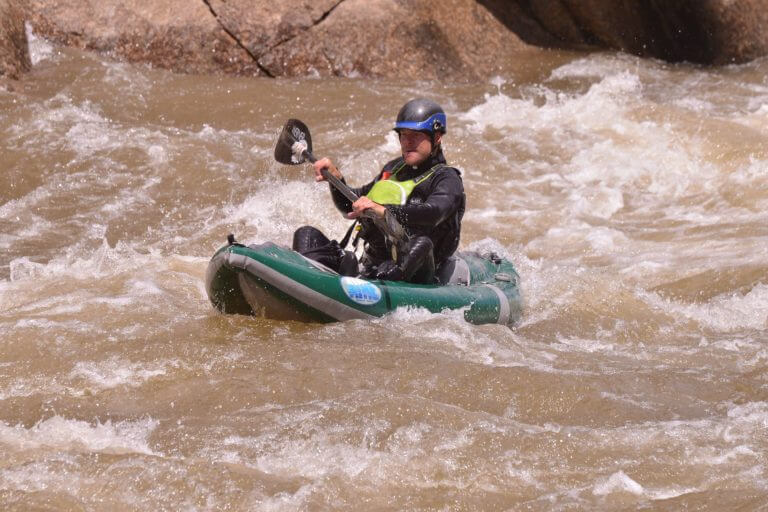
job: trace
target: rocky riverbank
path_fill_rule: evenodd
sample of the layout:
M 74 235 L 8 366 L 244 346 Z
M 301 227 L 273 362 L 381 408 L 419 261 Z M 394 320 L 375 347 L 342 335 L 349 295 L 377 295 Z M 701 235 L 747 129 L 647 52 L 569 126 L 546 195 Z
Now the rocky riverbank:
M 0 0 L 0 78 L 4 77 L 17 78 L 31 67 L 24 23 L 24 14 L 17 0 Z
M 632 0 L 621 2 L 606 0 L 444 0 L 438 3 L 421 0 L 319 0 L 309 3 L 302 0 L 166 0 L 157 3 L 140 0 L 25 0 L 0 0 L 0 75 L 16 77 L 30 66 L 23 26 L 26 20 L 37 34 L 57 44 L 100 52 L 128 62 L 140 62 L 181 73 L 253 76 L 358 76 L 437 80 L 478 80 L 500 72 L 512 61 L 524 59 L 531 45 L 579 50 L 612 49 L 665 60 L 715 64 L 744 62 L 768 53 L 768 0 Z

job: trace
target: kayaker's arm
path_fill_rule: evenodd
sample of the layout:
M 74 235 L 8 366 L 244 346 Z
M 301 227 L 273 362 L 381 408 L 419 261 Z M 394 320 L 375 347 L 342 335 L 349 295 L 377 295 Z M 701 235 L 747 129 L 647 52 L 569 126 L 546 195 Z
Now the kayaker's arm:
M 321 172 L 322 169 L 326 169 L 343 183 L 346 185 L 346 181 L 341 173 L 329 158 L 323 158 L 316 161 L 313 165 L 316 181 L 326 181 Z M 331 185 L 330 187 L 332 198 L 337 209 L 344 213 L 348 213 L 352 211 L 352 202 L 341 192 L 336 188 Z M 373 186 L 374 180 L 360 188 L 354 188 L 350 187 L 350 190 L 359 197 L 365 195 Z
M 348 213 L 352 211 L 352 202 L 348 199 L 340 192 L 335 188 L 331 186 L 330 188 L 333 201 L 336 207 L 343 213 Z M 374 184 L 374 181 L 359 188 L 350 188 L 359 197 L 361 197 L 368 193 Z M 342 182 L 346 183 L 342 176 Z
M 402 206 L 397 205 L 387 206 L 388 209 L 400 223 L 409 228 L 430 228 L 436 226 L 454 213 L 461 200 L 463 192 L 463 185 L 460 177 L 456 171 L 444 171 L 439 173 L 433 178 L 432 191 L 424 202 L 411 202 Z
M 357 201 L 352 204 L 352 211 L 347 216 L 348 218 L 353 219 L 360 217 L 367 213 L 373 212 L 373 214 L 383 219 L 387 212 L 386 207 L 373 201 L 366 196 L 362 195 Z

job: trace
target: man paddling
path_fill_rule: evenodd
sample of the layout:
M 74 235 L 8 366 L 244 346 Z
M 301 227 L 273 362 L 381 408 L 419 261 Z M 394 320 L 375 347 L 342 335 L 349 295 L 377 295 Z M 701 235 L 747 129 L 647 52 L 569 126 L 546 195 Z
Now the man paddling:
M 446 130 L 446 114 L 438 104 L 425 98 L 417 98 L 406 103 L 398 113 L 394 129 L 398 133 L 402 155 L 386 164 L 374 180 L 363 186 L 352 190 L 360 198 L 353 203 L 337 190 L 330 187 L 335 206 L 351 219 L 357 219 L 361 226 L 360 236 L 365 242 L 361 273 L 362 277 L 421 283 L 434 283 L 436 271 L 458 248 L 462 218 L 465 210 L 465 195 L 459 169 L 448 166 L 443 154 L 441 143 Z M 358 266 L 351 253 L 344 253 L 335 241 L 331 241 L 313 226 L 303 226 L 294 233 L 293 250 L 322 261 L 334 269 L 346 274 L 357 274 Z M 408 243 L 399 247 L 386 237 L 370 217 L 371 213 L 383 219 L 388 215 L 393 216 L 405 229 L 409 237 Z M 322 158 L 313 164 L 316 181 L 326 180 L 322 174 L 324 169 L 343 181 L 343 175 L 329 158 Z

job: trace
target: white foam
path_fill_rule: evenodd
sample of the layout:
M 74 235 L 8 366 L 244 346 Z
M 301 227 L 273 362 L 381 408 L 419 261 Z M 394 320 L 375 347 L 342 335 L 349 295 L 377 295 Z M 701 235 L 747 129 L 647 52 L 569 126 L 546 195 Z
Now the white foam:
M 12 398 L 27 397 L 35 395 L 60 396 L 64 395 L 75 396 L 79 394 L 75 390 L 69 389 L 50 379 L 39 376 L 26 376 L 23 378 L 17 378 L 0 388 L 0 400 L 6 400 Z
M 238 237 L 244 239 L 258 238 L 259 240 L 268 241 L 289 245 L 295 229 L 302 225 L 312 225 L 324 232 L 330 238 L 340 239 L 351 221 L 344 218 L 333 205 L 329 193 L 327 184 L 308 180 L 277 183 L 273 182 L 261 189 L 254 192 L 241 203 L 224 209 L 224 218 L 219 223 L 226 225 L 239 224 L 245 232 Z
M 387 132 L 385 138 L 385 142 L 377 149 L 381 152 L 385 154 L 398 154 L 401 152 L 401 148 L 398 136 L 396 132 L 393 130 Z
M 768 171 L 768 161 L 751 156 L 748 165 L 741 166 L 733 172 L 728 174 L 726 186 L 731 186 L 739 190 L 740 202 L 747 208 L 749 212 L 741 212 L 741 222 L 756 219 L 758 223 L 765 223 L 768 209 Z M 748 191 L 746 194 L 740 191 Z
M 46 456 L 45 460 L 31 461 L 26 463 L 3 468 L 0 472 L 0 485 L 4 491 L 17 490 L 25 493 L 44 492 L 50 493 L 54 490 L 75 496 L 82 491 L 82 480 L 69 471 L 62 472 L 54 466 L 63 463 L 70 468 L 76 467 L 77 461 L 73 455 L 65 453 L 53 453 Z
M 127 284 L 130 289 L 130 295 L 133 296 L 137 294 L 140 295 L 161 295 L 165 293 L 153 280 L 147 279 L 145 280 L 135 279 L 128 282 Z
M 516 99 L 501 93 L 486 96 L 484 100 L 459 117 L 468 124 L 469 131 L 479 133 L 494 129 L 515 134 L 496 141 L 493 134 L 483 136 L 484 150 L 502 163 L 507 158 L 496 147 L 508 149 L 508 145 L 534 155 L 531 162 L 517 163 L 514 169 L 523 176 L 505 181 L 505 185 L 535 189 L 522 197 L 515 209 L 526 208 L 539 215 L 541 200 L 552 203 L 551 191 L 543 199 L 534 191 L 539 184 L 563 193 L 553 220 L 609 219 L 618 214 L 640 210 L 661 211 L 672 219 L 683 219 L 693 213 L 711 218 L 716 222 L 722 222 L 722 211 L 715 211 L 697 202 L 694 206 L 676 207 L 683 199 L 701 194 L 718 194 L 725 176 L 716 165 L 700 156 L 706 151 L 705 141 L 696 135 L 688 135 L 672 124 L 637 117 L 636 110 L 646 108 L 649 101 L 644 98 L 644 88 L 637 73 L 620 69 L 613 58 L 604 63 L 598 57 L 597 71 L 587 73 L 598 78 L 586 93 L 564 94 L 541 87 L 535 90 L 533 98 Z M 596 66 L 588 59 L 563 69 L 562 76 L 580 75 Z M 554 144 L 558 147 L 556 159 L 548 159 L 546 155 Z M 757 165 L 753 175 L 766 176 Z
M 244 438 L 237 440 L 229 438 L 226 445 L 241 445 L 242 448 L 251 449 L 267 442 L 270 447 L 251 464 L 261 471 L 272 474 L 298 476 L 309 478 L 322 478 L 329 475 L 342 475 L 349 479 L 359 475 L 378 459 L 376 452 L 363 447 L 334 442 L 335 432 L 322 433 L 316 430 L 310 438 L 285 440 L 277 444 L 272 436 L 266 435 L 270 438 Z
M 698 489 L 690 487 L 680 487 L 676 486 L 671 488 L 646 490 L 646 495 L 653 500 L 667 500 L 688 494 L 698 492 Z
M 164 147 L 160 145 L 154 144 L 147 149 L 147 153 L 150 158 L 150 165 L 157 165 L 166 163 L 169 161 L 169 157 L 168 150 Z M 160 181 L 157 179 L 156 183 Z
M 647 122 L 638 124 L 625 122 L 629 140 L 617 140 L 609 139 L 597 141 L 579 150 L 566 167 L 567 181 L 587 187 L 599 185 L 613 189 L 630 191 L 641 194 L 644 201 L 656 203 L 663 199 L 667 201 L 689 194 L 703 192 L 712 185 L 710 181 L 720 178 L 716 166 L 706 164 L 696 159 L 697 147 L 684 148 L 671 146 L 671 141 L 680 137 L 668 126 L 660 126 Z
M 614 252 L 629 241 L 627 237 L 621 232 L 615 229 L 604 227 L 592 227 L 586 235 L 585 239 L 590 245 L 594 254 L 604 254 Z
M 125 359 L 114 357 L 104 361 L 81 361 L 77 363 L 69 374 L 70 379 L 84 379 L 88 385 L 101 390 L 115 388 L 120 386 L 139 387 L 145 382 L 156 377 L 166 375 L 166 363 L 153 362 L 149 363 L 133 363 Z
M 271 495 L 258 502 L 258 507 L 254 506 L 252 510 L 257 510 L 268 512 L 281 512 L 287 510 L 301 510 L 307 508 L 307 504 L 311 502 L 311 497 L 318 492 L 319 484 L 306 484 L 299 487 L 298 490 L 292 493 L 286 491 Z
M 0 218 L 12 219 L 14 216 L 17 223 L 21 224 L 24 231 L 17 232 L 17 236 L 21 236 L 23 232 L 28 236 L 33 236 L 40 233 L 44 229 L 50 229 L 53 225 L 48 221 L 39 216 L 29 212 L 30 206 L 48 199 L 51 195 L 50 189 L 43 187 L 38 187 L 31 192 L 20 198 L 11 200 L 6 202 L 0 206 Z M 37 227 L 38 224 L 42 224 L 43 228 Z
M 513 99 L 502 93 L 485 96 L 485 102 L 458 116 L 463 120 L 472 123 L 470 127 L 475 131 L 482 131 L 488 127 L 500 129 L 519 129 L 525 132 L 555 129 L 558 133 L 564 128 L 580 133 L 588 133 L 595 129 L 615 128 L 621 126 L 615 123 L 622 118 L 626 101 L 631 97 L 635 97 L 642 89 L 639 79 L 636 75 L 624 72 L 604 77 L 601 81 L 593 85 L 586 94 L 573 96 L 556 93 L 544 89 L 540 90 L 547 101 L 540 108 L 533 100 L 521 99 Z
M 10 426 L 0 421 L 0 441 L 14 451 L 31 450 L 42 448 L 50 449 L 98 452 L 120 454 L 125 453 L 156 454 L 148 445 L 148 437 L 160 422 L 150 418 L 133 421 L 122 421 L 114 423 L 110 420 L 93 424 L 83 421 L 64 418 L 60 416 L 54 416 L 27 428 L 20 425 Z
M 606 76 L 614 74 L 618 71 L 631 72 L 635 74 L 639 72 L 641 63 L 644 67 L 652 66 L 652 62 L 640 59 L 636 57 L 624 54 L 595 54 L 585 58 L 573 60 L 555 69 L 551 73 L 548 81 L 564 79 L 579 78 L 588 78 L 599 79 Z
M 569 199 L 572 203 L 571 211 L 575 214 L 585 216 L 592 216 L 604 219 L 607 219 L 624 207 L 623 193 L 618 189 L 612 188 L 600 183 L 593 187 L 580 187 L 570 192 Z
M 495 253 L 502 258 L 509 258 L 509 253 L 506 247 L 500 243 L 497 239 L 488 237 L 478 240 L 476 240 L 470 243 L 467 248 L 468 251 L 477 252 L 481 254 Z
M 476 132 L 481 132 L 488 127 L 499 129 L 518 127 L 527 118 L 535 117 L 538 111 L 532 101 L 515 100 L 502 93 L 494 95 L 486 95 L 483 103 L 472 108 L 464 114 L 460 114 L 460 118 L 464 121 L 472 123 L 469 128 Z
M 611 392 L 601 391 L 600 396 L 607 399 L 623 403 L 629 404 L 634 407 L 645 409 L 649 411 L 653 411 L 655 406 L 651 402 L 645 401 L 639 401 L 627 395 L 619 395 Z
M 622 471 L 617 471 L 605 480 L 596 484 L 593 488 L 593 494 L 600 496 L 605 496 L 609 494 L 620 492 L 625 492 L 639 496 L 643 494 L 644 490 L 643 486 L 631 478 Z
M 540 490 L 545 488 L 543 483 L 538 479 L 545 476 L 542 472 L 531 467 L 525 466 L 519 462 L 510 460 L 505 461 L 505 473 L 514 480 L 515 485 L 523 484 Z M 516 453 L 505 458 L 509 459 L 514 459 L 519 457 L 519 453 Z
M 729 407 L 727 415 L 731 419 L 737 420 L 741 422 L 763 428 L 768 428 L 768 402 L 752 402 L 742 405 L 734 405 Z
M 746 445 L 741 445 L 725 450 L 719 450 L 715 448 L 703 449 L 696 450 L 696 456 L 691 458 L 691 462 L 709 466 L 714 466 L 728 464 L 738 461 L 741 464 L 746 463 L 745 457 L 753 462 L 760 459 L 760 454 L 756 452 Z
M 39 104 L 32 104 L 31 109 L 31 119 L 21 124 L 14 125 L 10 128 L 11 140 L 30 146 L 31 151 L 71 151 L 76 155 L 75 162 L 84 161 L 93 157 L 106 157 L 110 171 L 108 177 L 114 179 L 115 171 L 125 166 L 108 158 L 111 152 L 128 148 L 136 148 L 148 154 L 147 163 L 156 164 L 158 158 L 163 161 L 171 144 L 169 137 L 160 130 L 154 130 L 144 127 L 127 127 L 106 116 L 102 111 L 101 105 L 88 100 L 78 102 L 64 92 L 60 92 L 53 97 Z M 161 155 L 158 148 L 164 148 Z M 73 186 L 76 182 L 70 181 Z
M 426 308 L 411 306 L 403 306 L 396 309 L 384 317 L 371 320 L 373 323 L 384 325 L 388 322 L 396 322 L 404 324 L 413 323 L 428 322 L 435 319 L 437 316 L 442 317 L 443 313 L 432 313 Z M 450 318 L 455 310 L 445 312 L 445 316 Z M 463 311 L 460 319 L 463 321 Z
M 555 250 L 559 251 L 561 257 L 567 254 L 581 255 L 587 252 L 591 254 L 612 254 L 622 249 L 629 241 L 624 233 L 612 228 L 599 226 L 595 227 L 585 222 L 574 221 L 557 227 L 550 228 L 542 236 L 532 239 L 526 246 L 526 250 L 548 254 Z
M 713 103 L 697 98 L 687 97 L 677 99 L 672 103 L 679 107 L 694 111 L 700 113 L 705 114 L 712 111 L 715 107 Z
M 703 326 L 723 332 L 727 332 L 742 329 L 763 329 L 768 327 L 768 285 L 759 283 L 744 295 L 738 292 L 725 294 L 715 297 L 705 304 L 686 303 L 664 298 L 655 293 L 643 294 L 648 302 L 655 307 L 659 308 L 670 314 L 693 320 Z
M 79 278 L 98 278 L 139 267 L 148 262 L 151 256 L 139 254 L 125 244 L 120 242 L 112 249 L 104 238 L 102 245 L 89 256 L 84 257 L 77 251 L 69 251 L 65 254 L 46 263 L 37 263 L 25 257 L 15 259 L 10 262 L 10 278 L 11 282 L 52 278 L 52 277 L 65 276 Z
M 15 322 L 13 329 L 21 330 L 26 329 L 30 329 L 46 331 L 61 331 L 66 332 L 89 333 L 93 331 L 93 327 L 91 324 L 77 320 L 68 320 L 64 321 L 52 320 L 44 318 L 21 318 Z

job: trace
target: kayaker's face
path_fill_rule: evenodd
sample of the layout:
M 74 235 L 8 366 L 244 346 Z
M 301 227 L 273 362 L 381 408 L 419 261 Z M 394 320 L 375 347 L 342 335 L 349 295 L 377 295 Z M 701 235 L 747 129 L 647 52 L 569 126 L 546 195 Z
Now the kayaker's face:
M 432 141 L 430 135 L 423 132 L 406 129 L 399 130 L 399 138 L 403 157 L 407 165 L 417 166 L 429 158 L 432 151 Z M 438 132 L 436 141 L 439 142 L 441 136 Z

